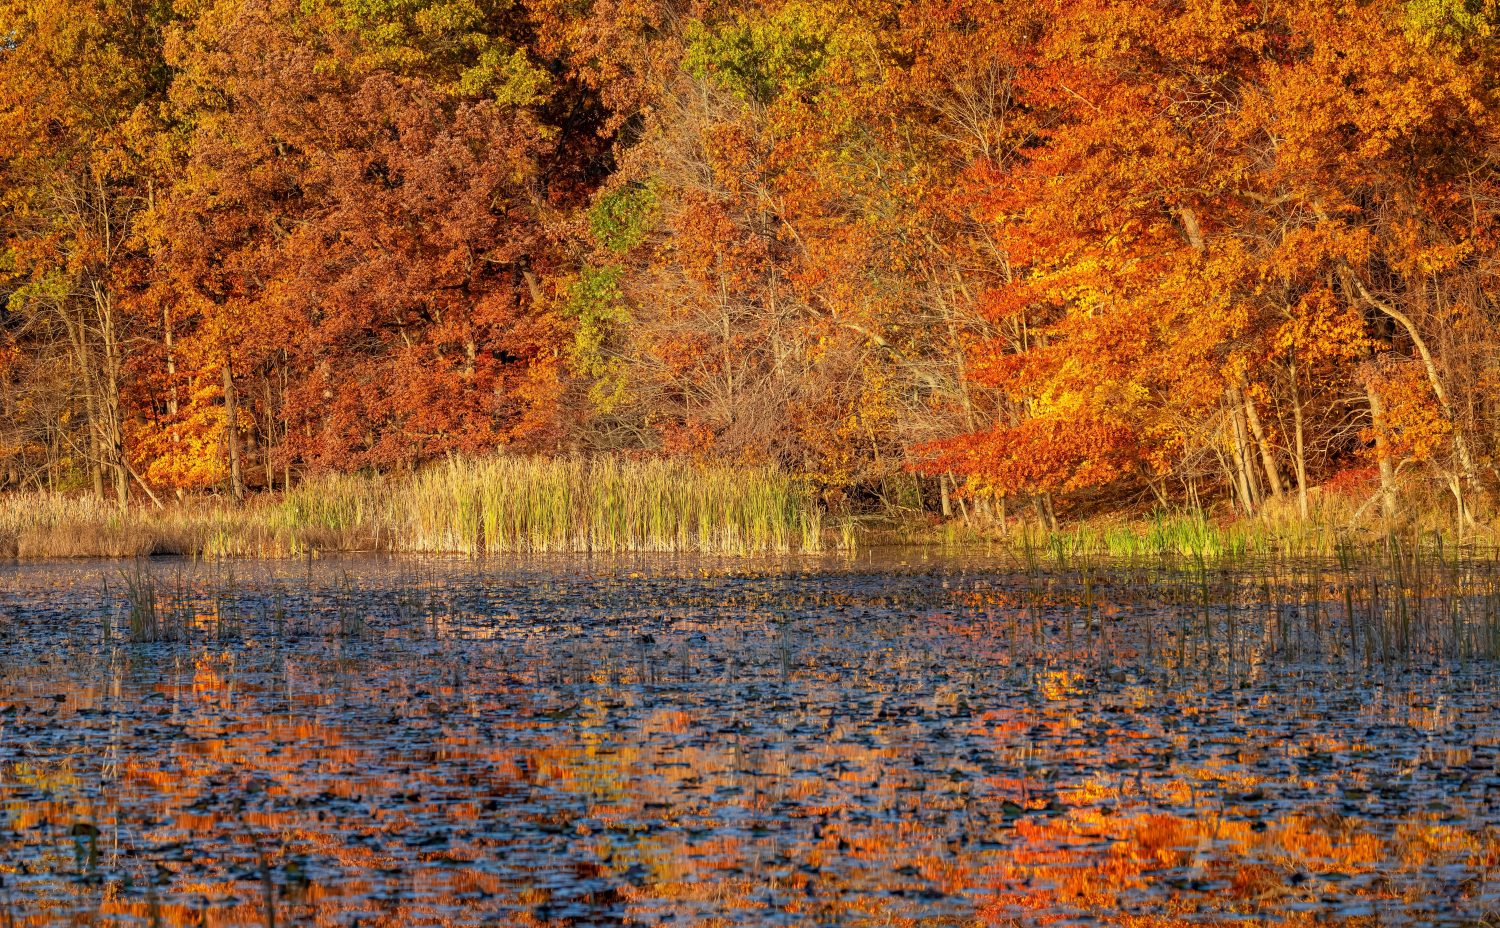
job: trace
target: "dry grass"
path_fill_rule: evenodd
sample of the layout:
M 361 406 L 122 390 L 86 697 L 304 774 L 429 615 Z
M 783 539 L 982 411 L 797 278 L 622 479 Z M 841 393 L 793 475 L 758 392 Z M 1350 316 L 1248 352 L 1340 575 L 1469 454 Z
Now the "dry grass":
M 637 461 L 614 458 L 497 456 L 481 459 L 449 459 L 405 479 L 332 475 L 311 479 L 288 493 L 257 498 L 239 507 L 212 496 L 156 508 L 136 507 L 124 511 L 91 497 L 26 492 L 0 497 L 0 556 L 121 558 L 160 555 L 204 557 L 281 557 L 323 552 L 384 550 L 415 553 L 608 552 L 644 551 L 749 554 L 819 550 L 822 545 L 822 517 L 808 495 L 795 480 L 773 469 L 700 466 L 656 460 Z
M 399 548 L 410 551 L 479 553 L 589 551 L 693 551 L 740 554 L 817 550 L 821 545 L 821 519 L 808 498 L 791 479 L 774 470 L 700 466 L 662 460 L 630 461 L 610 457 L 588 458 L 575 456 L 555 459 L 498 457 L 475 461 L 454 459 L 425 471 L 403 489 L 400 500 L 406 518 L 390 520 L 397 526 Z

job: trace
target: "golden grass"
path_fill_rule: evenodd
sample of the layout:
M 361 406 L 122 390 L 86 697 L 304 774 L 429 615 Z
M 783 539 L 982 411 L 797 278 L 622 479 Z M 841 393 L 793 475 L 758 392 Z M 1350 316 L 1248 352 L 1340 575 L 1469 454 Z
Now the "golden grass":
M 693 465 L 663 460 L 629 461 L 612 457 L 586 458 L 576 456 L 556 459 L 499 457 L 477 460 L 453 459 L 423 472 L 404 487 L 397 547 L 408 551 L 482 553 L 587 551 L 591 552 L 688 551 L 740 554 L 818 550 L 821 546 L 821 517 L 804 492 L 790 478 L 774 470 Z
M 0 557 L 136 557 L 163 553 L 203 557 L 283 557 L 307 553 L 376 550 L 415 553 L 497 554 L 527 552 L 685 552 L 739 555 L 821 550 L 823 542 L 821 515 L 806 490 L 790 477 L 774 469 L 695 465 L 672 461 L 573 456 L 553 458 L 500 455 L 479 459 L 451 458 L 404 478 L 329 475 L 310 479 L 288 493 L 257 498 L 240 507 L 209 496 L 161 507 L 120 509 L 90 497 L 43 493 L 0 496 Z

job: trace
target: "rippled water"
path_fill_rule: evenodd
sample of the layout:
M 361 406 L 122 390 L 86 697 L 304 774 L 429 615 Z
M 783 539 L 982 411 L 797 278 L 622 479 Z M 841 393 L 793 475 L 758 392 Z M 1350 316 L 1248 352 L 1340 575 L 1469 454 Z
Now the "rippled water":
M 120 566 L 94 563 L 0 566 L 0 924 L 323 925 L 851 925 L 1229 924 L 1492 925 L 1499 909 L 1500 677 L 1481 659 L 1373 663 L 1337 646 L 1337 599 L 1288 607 L 1184 615 L 1182 589 L 1101 574 L 1086 596 L 984 561 L 882 559 L 757 564 L 676 560 L 354 561 L 226 567 L 151 564 L 163 608 L 186 608 L 194 629 L 188 641 L 129 642 Z

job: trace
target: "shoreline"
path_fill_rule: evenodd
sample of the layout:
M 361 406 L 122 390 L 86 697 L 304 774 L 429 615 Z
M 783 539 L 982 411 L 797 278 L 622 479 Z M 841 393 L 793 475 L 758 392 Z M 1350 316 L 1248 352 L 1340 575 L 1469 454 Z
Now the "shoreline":
M 1109 517 L 1062 524 L 1054 531 L 1029 522 L 999 526 L 883 517 L 841 518 L 814 511 L 795 513 L 784 531 L 752 535 L 731 521 L 703 533 L 602 536 L 583 523 L 566 532 L 499 539 L 486 536 L 482 528 L 468 536 L 452 530 L 416 536 L 367 516 L 344 525 L 286 519 L 295 502 L 281 494 L 265 495 L 235 506 L 218 497 L 191 499 L 157 508 L 87 510 L 21 533 L 0 532 L 0 561 L 16 563 L 95 560 L 282 561 L 329 558 L 686 557 L 749 563 L 779 560 L 916 554 L 957 557 L 994 557 L 1037 567 L 1281 558 L 1333 559 L 1346 556 L 1372 557 L 1374 552 L 1424 550 L 1500 561 L 1500 534 L 1489 528 L 1457 534 L 1451 526 L 1414 522 L 1385 531 L 1378 526 L 1245 519 L 1221 523 L 1186 515 L 1150 519 Z
M 480 458 L 449 458 L 406 475 L 312 475 L 288 491 L 255 493 L 241 504 L 219 495 L 193 496 L 153 506 L 136 501 L 124 509 L 93 496 L 55 492 L 0 493 L 0 558 L 28 561 L 53 558 L 283 559 L 336 554 L 491 556 L 513 554 L 679 554 L 748 558 L 848 552 L 887 548 L 1006 553 L 1024 564 L 1175 558 L 1220 560 L 1254 556 L 1333 556 L 1364 547 L 1494 550 L 1500 538 L 1495 526 L 1463 527 L 1430 501 L 1409 500 L 1400 520 L 1387 523 L 1351 499 L 1329 495 L 1305 518 L 1285 500 L 1254 517 L 1224 518 L 1213 512 L 1104 511 L 1049 527 L 1030 517 L 999 520 L 988 506 L 968 507 L 976 516 L 945 518 L 916 508 L 861 515 L 826 512 L 808 483 L 776 468 L 711 465 L 676 460 L 574 455 L 555 457 L 498 454 Z

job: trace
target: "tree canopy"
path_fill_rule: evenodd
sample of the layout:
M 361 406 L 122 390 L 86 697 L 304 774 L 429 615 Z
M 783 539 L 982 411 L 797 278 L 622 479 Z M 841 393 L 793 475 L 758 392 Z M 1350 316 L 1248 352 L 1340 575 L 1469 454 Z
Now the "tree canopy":
M 1403 489 L 1430 485 L 1467 521 L 1491 509 L 1500 478 L 1500 308 L 1495 300 L 1500 200 L 1500 6 L 1493 0 L 777 0 L 756 3 L 697 0 L 0 0 L 0 485 L 86 488 L 116 497 L 283 488 L 311 469 L 406 469 L 453 452 L 589 449 L 780 465 L 810 480 L 831 504 L 907 504 L 935 482 L 982 507 L 1023 499 L 1052 519 L 1055 505 L 1224 504 L 1253 513 L 1280 499 L 1306 512 L 1322 486 L 1358 483 L 1391 514 Z

